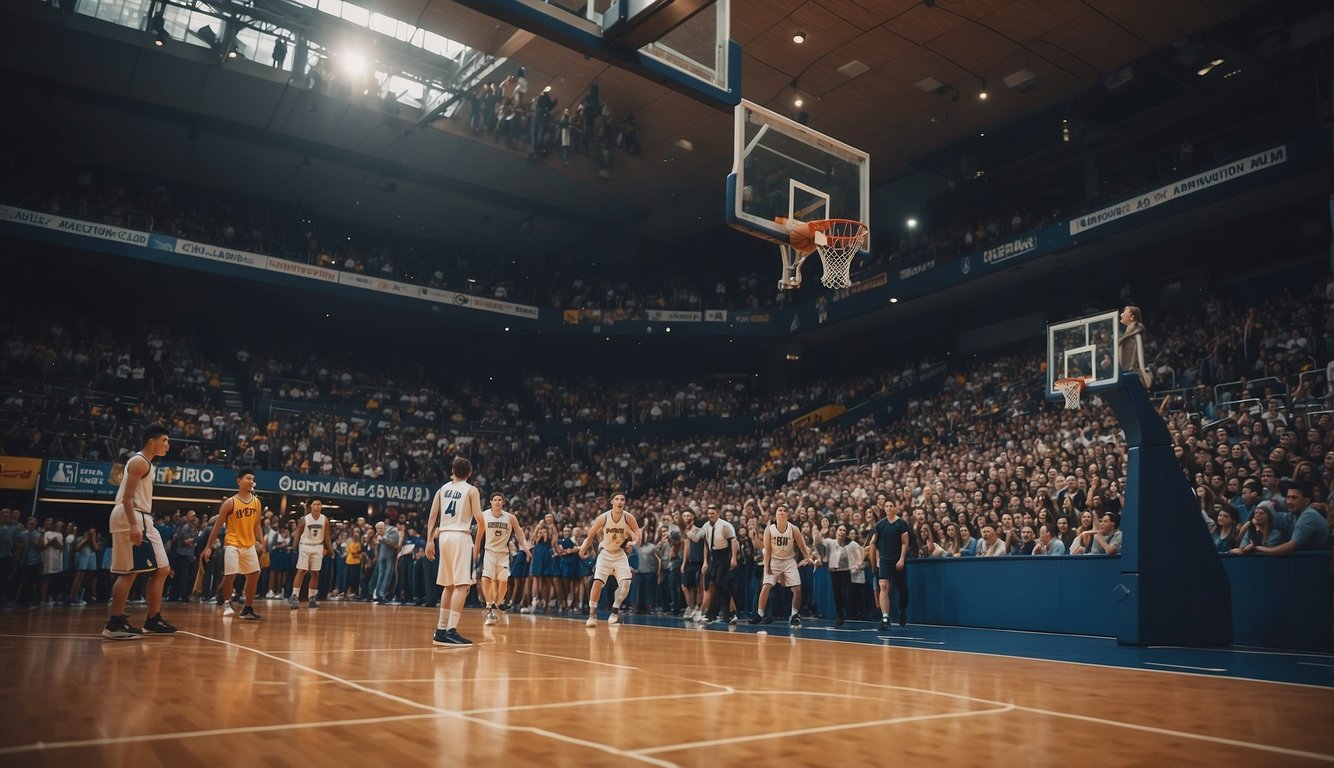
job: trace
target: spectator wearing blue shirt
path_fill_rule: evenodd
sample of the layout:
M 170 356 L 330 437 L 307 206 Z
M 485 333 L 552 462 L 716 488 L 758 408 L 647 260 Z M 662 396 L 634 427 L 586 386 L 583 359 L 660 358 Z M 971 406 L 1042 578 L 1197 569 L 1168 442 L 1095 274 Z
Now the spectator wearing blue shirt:
M 1297 551 L 1314 551 L 1327 550 L 1329 545 L 1329 527 L 1323 515 L 1311 506 L 1311 485 L 1305 481 L 1295 480 L 1289 483 L 1285 496 L 1288 509 L 1295 519 L 1290 540 L 1274 546 L 1257 545 L 1256 551 L 1273 555 L 1284 555 Z

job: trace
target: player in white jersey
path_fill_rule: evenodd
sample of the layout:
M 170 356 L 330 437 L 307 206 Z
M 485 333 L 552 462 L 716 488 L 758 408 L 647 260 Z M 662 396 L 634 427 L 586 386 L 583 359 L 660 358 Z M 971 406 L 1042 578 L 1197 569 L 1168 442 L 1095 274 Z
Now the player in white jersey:
M 289 608 L 298 609 L 298 596 L 308 573 L 310 577 L 308 608 L 314 609 L 318 607 L 316 596 L 325 552 L 332 558 L 333 549 L 329 539 L 329 517 L 322 515 L 322 500 L 313 499 L 307 505 L 308 513 L 299 520 L 296 538 L 299 542 L 296 572 L 289 601 Z
M 467 482 L 472 473 L 471 461 L 457 456 L 452 463 L 452 480 L 438 490 L 433 500 L 427 528 L 427 559 L 435 560 L 438 540 L 440 561 L 437 582 L 443 589 L 439 618 L 433 641 L 436 645 L 466 647 L 472 643 L 457 632 L 465 601 L 472 584 L 472 555 L 480 545 L 485 533 L 478 489 Z M 475 541 L 470 547 L 468 537 L 476 523 Z
M 484 625 L 493 625 L 497 623 L 497 605 L 505 596 L 510 574 L 510 541 L 516 539 L 519 546 L 531 560 L 532 550 L 515 516 L 504 510 L 505 496 L 499 492 L 493 492 L 490 497 L 490 508 L 482 516 L 485 533 L 476 543 L 475 549 L 484 548 L 480 584 L 482 597 L 485 604 Z M 474 550 L 474 561 L 478 554 Z
M 160 534 L 154 526 L 152 516 L 153 490 L 153 459 L 164 456 L 169 448 L 168 430 L 158 424 L 145 428 L 143 448 L 126 462 L 123 479 L 117 492 L 109 523 L 113 546 L 111 571 L 118 575 L 112 589 L 110 615 L 102 634 L 105 639 L 135 639 L 145 632 L 165 634 L 173 633 L 177 630 L 160 617 L 161 592 L 171 570 Z M 151 573 L 144 595 L 147 602 L 148 616 L 142 630 L 130 625 L 125 609 L 130 589 L 140 573 Z
M 640 539 L 640 530 L 634 516 L 624 509 L 626 498 L 624 493 L 617 492 L 612 495 L 612 509 L 602 514 L 594 521 L 579 552 L 581 558 L 587 558 L 589 549 L 598 533 L 602 533 L 600 548 L 596 562 L 592 586 L 589 599 L 589 616 L 586 625 L 594 628 L 597 623 L 597 608 L 603 587 L 609 576 L 614 575 L 619 583 L 613 599 L 608 624 L 616 624 L 619 620 L 619 609 L 631 589 L 633 574 L 629 564 L 627 546 L 632 547 L 637 545 Z
M 798 612 L 801 602 L 801 583 L 798 568 L 809 563 L 818 566 L 819 558 L 811 553 L 799 528 L 788 520 L 788 508 L 780 503 L 775 510 L 775 521 L 766 528 L 763 547 L 764 576 L 756 615 L 750 620 L 750 624 L 768 623 L 773 619 L 764 615 L 771 588 L 776 583 L 792 589 L 792 605 L 789 626 L 800 627 Z M 804 559 L 798 563 L 796 556 L 798 548 Z

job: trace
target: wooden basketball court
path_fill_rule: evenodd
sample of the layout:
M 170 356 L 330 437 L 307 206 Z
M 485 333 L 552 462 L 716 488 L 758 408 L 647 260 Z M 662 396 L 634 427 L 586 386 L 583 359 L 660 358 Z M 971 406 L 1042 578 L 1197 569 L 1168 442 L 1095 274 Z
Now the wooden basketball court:
M 891 643 L 831 641 L 828 629 L 731 630 L 629 624 L 592 629 L 573 619 L 510 615 L 494 628 L 481 626 L 481 611 L 467 610 L 460 631 L 478 644 L 470 649 L 431 646 L 436 610 L 333 603 L 314 611 L 261 601 L 261 623 L 223 619 L 215 606 L 171 606 L 180 634 L 113 642 L 100 639 L 103 609 L 43 608 L 0 617 L 0 649 L 8 663 L 0 692 L 7 704 L 0 732 L 0 764 L 13 766 L 298 765 L 372 765 L 391 764 L 706 765 L 759 763 L 793 765 L 1296 765 L 1334 762 L 1334 688 L 902 647 Z

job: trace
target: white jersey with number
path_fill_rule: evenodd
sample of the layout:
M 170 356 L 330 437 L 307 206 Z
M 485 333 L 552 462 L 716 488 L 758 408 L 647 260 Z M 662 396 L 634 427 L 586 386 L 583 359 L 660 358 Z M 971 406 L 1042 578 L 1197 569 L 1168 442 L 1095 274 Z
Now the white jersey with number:
M 318 548 L 323 547 L 325 528 L 328 522 L 327 516 L 321 515 L 318 519 L 309 513 L 303 517 L 304 526 L 299 545 L 304 548 Z
M 452 481 L 443 485 L 437 493 L 440 505 L 439 528 L 440 532 L 449 531 L 471 532 L 472 519 L 468 509 L 468 495 L 472 486 L 465 481 Z
M 601 550 L 611 556 L 624 555 L 624 543 L 631 538 L 629 526 L 629 512 L 623 512 L 619 520 L 614 519 L 612 511 L 606 511 L 604 515 L 603 536 L 601 542 Z
M 797 530 L 789 521 L 786 529 L 780 532 L 775 523 L 771 523 L 768 527 L 767 532 L 770 544 L 770 556 L 773 561 L 790 560 L 795 559 L 797 548 L 795 541 Z
M 508 554 L 508 548 L 512 532 L 509 512 L 501 511 L 499 515 L 493 515 L 489 508 L 482 513 L 486 531 L 485 538 L 485 549 L 495 554 Z

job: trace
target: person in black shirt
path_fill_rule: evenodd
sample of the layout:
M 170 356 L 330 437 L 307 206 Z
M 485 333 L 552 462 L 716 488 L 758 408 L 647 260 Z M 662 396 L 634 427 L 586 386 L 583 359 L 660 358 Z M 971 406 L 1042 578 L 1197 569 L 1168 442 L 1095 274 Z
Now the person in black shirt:
M 899 593 L 899 626 L 906 624 L 906 609 L 909 595 L 905 570 L 906 556 L 909 549 L 909 525 L 898 516 L 893 502 L 887 502 L 885 506 L 886 516 L 877 522 L 871 544 L 874 565 L 878 574 L 879 602 L 882 615 L 880 631 L 887 633 L 890 629 L 889 611 L 891 586 L 897 586 Z

